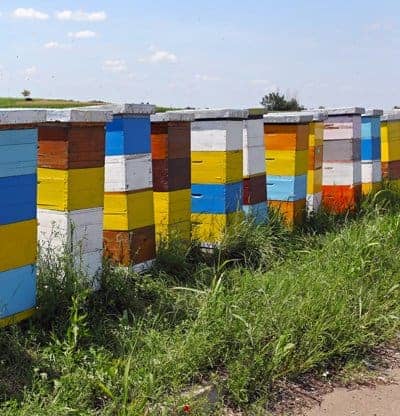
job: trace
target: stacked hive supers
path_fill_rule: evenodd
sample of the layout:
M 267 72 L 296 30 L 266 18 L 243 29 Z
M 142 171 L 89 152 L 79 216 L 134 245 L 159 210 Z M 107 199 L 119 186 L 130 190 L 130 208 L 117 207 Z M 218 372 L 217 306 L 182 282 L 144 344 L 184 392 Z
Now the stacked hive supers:
M 313 118 L 311 114 L 293 113 L 272 113 L 264 116 L 265 159 L 267 178 L 267 193 L 269 206 L 280 211 L 284 216 L 288 224 L 292 225 L 301 223 L 306 209 L 307 177 L 309 151 L 308 153 L 309 133 L 310 129 L 309 124 Z
M 194 119 L 194 115 L 180 112 L 168 112 L 151 115 L 151 130 L 153 169 L 154 209 L 157 241 L 166 241 L 172 237 L 189 242 L 191 237 L 191 158 L 190 151 L 191 123 Z
M 362 192 L 363 194 L 367 194 L 380 188 L 382 180 L 381 153 L 381 135 L 380 118 L 383 113 L 383 110 L 367 110 L 362 116 L 361 141 L 361 170 Z
M 365 108 L 339 108 L 328 110 L 328 117 L 325 121 L 323 159 L 323 204 L 325 208 L 332 212 L 339 213 L 355 208 L 361 196 L 361 115 L 365 112 Z
M 309 154 L 307 180 L 307 209 L 308 213 L 317 212 L 321 206 L 322 198 L 322 174 L 323 152 L 324 122 L 328 115 L 322 111 L 312 112 L 313 119 L 310 123 L 309 144 Z
M 252 218 L 257 223 L 264 223 L 267 218 L 268 209 L 267 204 L 266 176 L 265 167 L 264 125 L 262 115 L 250 117 L 243 121 L 243 211 Z
M 141 271 L 149 268 L 155 257 L 155 234 L 153 200 L 152 162 L 151 151 L 151 132 L 150 115 L 154 110 L 154 105 L 126 104 L 121 106 L 114 106 L 113 113 L 113 120 L 107 124 L 106 139 L 106 182 L 104 198 L 104 244 L 106 255 L 115 262 L 127 266 L 132 266 L 134 270 Z
M 81 109 L 69 109 L 67 110 L 47 110 L 46 123 L 39 126 L 38 172 L 38 204 L 39 240 L 45 251 L 61 252 L 65 250 L 72 256 L 75 268 L 91 279 L 95 277 L 101 269 L 102 263 L 103 202 L 104 190 L 104 157 L 105 123 L 111 116 L 110 112 Z
M 45 121 L 45 111 L 37 110 L 1 110 L 0 115 L 0 327 L 13 323 L 30 316 L 33 312 L 36 301 L 36 254 L 37 250 L 36 191 L 37 147 L 37 129 L 34 124 Z
M 243 157 L 243 120 L 248 117 L 248 111 L 228 109 L 224 110 L 197 110 L 188 112 L 194 114 L 195 120 L 192 124 L 191 139 L 192 213 L 192 234 L 194 238 L 202 242 L 204 246 L 214 246 L 221 242 L 226 231 L 233 226 L 243 216 L 242 207 Z
M 381 150 L 382 172 L 382 179 L 397 187 L 400 187 L 400 111 L 397 111 L 383 114 L 381 118 Z

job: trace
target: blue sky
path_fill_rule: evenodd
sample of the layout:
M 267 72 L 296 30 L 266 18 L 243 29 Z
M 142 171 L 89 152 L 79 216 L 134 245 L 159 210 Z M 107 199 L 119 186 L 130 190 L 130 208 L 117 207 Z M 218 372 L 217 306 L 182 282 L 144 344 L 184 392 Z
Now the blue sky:
M 0 0 L 0 96 L 16 96 L 26 87 L 37 97 L 111 100 L 117 102 L 149 102 L 161 105 L 185 106 L 234 107 L 257 106 L 265 92 L 277 89 L 295 94 L 307 107 L 359 105 L 386 109 L 400 104 L 400 20 L 400 2 L 396 0 L 371 1 L 346 0 L 326 1 L 309 0 L 275 1 L 265 0 L 237 2 L 223 0 L 181 1 L 175 0 L 131 1 L 89 0 L 81 1 L 19 0 Z

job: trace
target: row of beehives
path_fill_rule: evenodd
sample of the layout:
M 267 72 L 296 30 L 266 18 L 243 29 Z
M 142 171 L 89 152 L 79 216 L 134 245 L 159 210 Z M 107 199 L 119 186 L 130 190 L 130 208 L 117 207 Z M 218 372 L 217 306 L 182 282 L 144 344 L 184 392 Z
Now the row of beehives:
M 227 227 L 249 214 L 258 222 L 266 221 L 268 206 L 280 209 L 289 223 L 300 222 L 306 210 L 316 211 L 322 201 L 327 208 L 335 211 L 346 210 L 355 205 L 362 192 L 377 188 L 382 178 L 400 180 L 400 113 L 382 114 L 377 110 L 366 112 L 358 108 L 284 114 L 271 113 L 263 117 L 249 117 L 246 110 L 200 110 L 153 114 L 153 106 L 126 104 L 93 109 L 51 110 L 4 110 L 0 115 L 0 325 L 23 318 L 32 313 L 35 304 L 37 217 L 39 238 L 44 250 L 59 252 L 65 248 L 72 253 L 76 267 L 89 276 L 95 276 L 100 269 L 104 250 L 115 262 L 132 266 L 137 270 L 147 269 L 155 257 L 156 239 L 176 234 L 185 240 L 196 238 L 207 245 L 219 243 Z

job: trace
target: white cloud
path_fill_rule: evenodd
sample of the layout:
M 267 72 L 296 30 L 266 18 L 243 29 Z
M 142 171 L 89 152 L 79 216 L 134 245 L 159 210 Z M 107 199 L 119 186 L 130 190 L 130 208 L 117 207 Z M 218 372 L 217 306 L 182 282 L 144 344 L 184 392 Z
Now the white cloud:
M 251 84 L 256 85 L 269 85 L 272 83 L 268 80 L 262 79 L 257 79 L 253 80 L 250 80 Z
M 82 31 L 74 32 L 70 32 L 68 33 L 68 37 L 78 39 L 87 39 L 96 37 L 96 32 L 95 32 L 88 30 L 84 30 Z
M 103 11 L 89 12 L 85 12 L 81 10 L 74 11 L 68 10 L 64 10 L 55 13 L 56 18 L 59 20 L 85 21 L 92 22 L 96 22 L 103 21 L 107 19 L 107 14 Z
M 169 63 L 176 63 L 178 59 L 176 55 L 175 54 L 168 51 L 159 50 L 155 50 L 155 48 L 154 47 L 150 47 L 150 51 L 152 52 L 149 56 L 145 57 L 139 58 L 139 62 L 160 63 L 166 62 Z
M 25 77 L 25 80 L 28 80 L 32 78 L 37 72 L 37 67 L 35 66 L 31 66 L 22 71 L 22 73 Z
M 49 15 L 43 12 L 41 12 L 32 8 L 17 8 L 12 12 L 13 17 L 20 19 L 42 20 L 47 20 L 49 17 Z
M 220 79 L 219 77 L 211 76 L 203 74 L 196 74 L 195 78 L 198 80 L 205 81 L 219 81 Z
M 62 44 L 56 41 L 51 41 L 46 43 L 42 46 L 46 49 L 61 49 L 65 50 L 66 49 L 70 49 L 72 45 Z
M 125 60 L 119 59 L 110 59 L 103 62 L 103 69 L 106 71 L 111 72 L 118 73 L 127 71 L 128 68 L 126 63 Z

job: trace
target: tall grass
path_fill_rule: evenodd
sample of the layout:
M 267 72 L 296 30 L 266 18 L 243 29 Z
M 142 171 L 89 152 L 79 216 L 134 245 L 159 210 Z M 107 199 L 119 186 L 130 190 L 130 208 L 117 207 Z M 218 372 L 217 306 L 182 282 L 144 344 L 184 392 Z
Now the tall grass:
M 105 265 L 101 290 L 93 293 L 80 283 L 81 279 L 61 261 L 40 268 L 39 287 L 41 312 L 32 321 L 0 331 L 0 413 L 6 415 L 112 415 L 181 414 L 181 405 L 189 399 L 180 395 L 188 386 L 205 381 L 215 382 L 225 402 L 242 409 L 249 408 L 253 402 L 268 401 L 276 384 L 309 371 L 322 371 L 333 363 L 342 363 L 366 353 L 370 348 L 395 336 L 400 327 L 400 215 L 399 197 L 392 190 L 385 190 L 365 201 L 360 213 L 326 221 L 323 216 L 311 219 L 302 230 L 288 231 L 274 218 L 269 225 L 239 224 L 235 233 L 228 235 L 219 249 L 205 256 L 196 246 L 188 248 L 178 242 L 163 247 L 153 270 L 142 276 Z M 192 414 L 203 414 L 193 401 Z

